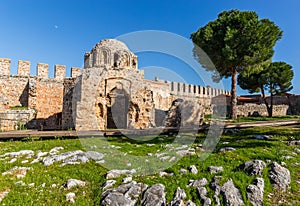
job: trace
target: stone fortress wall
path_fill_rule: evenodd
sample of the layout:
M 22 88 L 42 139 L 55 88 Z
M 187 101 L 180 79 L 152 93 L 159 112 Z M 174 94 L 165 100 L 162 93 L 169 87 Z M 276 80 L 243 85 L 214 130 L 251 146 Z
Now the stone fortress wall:
M 18 71 L 17 75 L 11 75 L 11 60 L 6 58 L 0 58 L 0 91 L 1 97 L 0 106 L 1 110 L 0 115 L 0 129 L 5 130 L 9 130 L 17 128 L 21 120 L 22 124 L 27 121 L 30 128 L 59 129 L 61 128 L 64 93 L 64 84 L 66 72 L 66 67 L 62 65 L 55 65 L 54 70 L 54 78 L 49 78 L 49 68 L 47 64 L 42 63 L 38 63 L 37 67 L 37 76 L 30 76 L 30 61 L 18 60 Z M 71 78 L 75 78 L 81 73 L 81 69 L 77 68 L 72 68 Z M 16 113 L 16 107 L 23 107 L 22 110 Z M 21 119 L 19 114 L 23 114 L 22 117 Z M 24 118 L 24 116 L 28 116 L 28 118 Z M 27 106 L 28 110 L 25 109 Z

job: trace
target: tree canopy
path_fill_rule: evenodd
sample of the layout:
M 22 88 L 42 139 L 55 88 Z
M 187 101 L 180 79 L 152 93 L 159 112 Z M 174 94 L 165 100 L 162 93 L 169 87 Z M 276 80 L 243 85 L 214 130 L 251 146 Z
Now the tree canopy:
M 207 64 L 207 60 L 202 58 L 198 51 L 197 46 L 204 50 L 214 64 L 216 69 L 213 75 L 214 80 L 218 81 L 223 78 L 232 77 L 231 94 L 231 118 L 237 118 L 236 107 L 237 102 L 236 95 L 237 74 L 248 68 L 254 68 L 261 63 L 266 61 L 272 57 L 274 53 L 273 47 L 282 36 L 282 32 L 278 26 L 268 19 L 259 19 L 257 13 L 250 11 L 229 10 L 231 11 L 224 11 L 218 15 L 217 19 L 200 28 L 195 32 L 191 34 L 192 41 L 197 45 L 194 49 L 194 55 L 202 65 L 202 66 L 208 70 L 214 70 Z
M 263 96 L 264 101 L 267 107 L 268 113 L 270 117 L 272 116 L 273 106 L 273 96 L 282 94 L 292 90 L 293 87 L 291 82 L 293 78 L 294 74 L 292 68 L 292 66 L 284 62 L 274 62 L 272 63 L 264 63 L 260 70 L 252 72 L 246 71 L 242 73 L 238 76 L 238 83 L 242 89 L 248 90 L 250 93 L 261 92 Z M 270 106 L 266 98 L 265 92 L 270 93 L 271 99 Z

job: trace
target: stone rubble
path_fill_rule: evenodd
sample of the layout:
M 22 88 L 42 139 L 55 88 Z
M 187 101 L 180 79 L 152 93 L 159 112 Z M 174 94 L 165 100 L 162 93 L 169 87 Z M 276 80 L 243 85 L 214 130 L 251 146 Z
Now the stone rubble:
M 128 175 L 132 176 L 135 172 L 136 174 L 136 170 L 134 169 L 130 170 L 112 170 L 108 171 L 108 173 L 106 175 L 106 179 L 111 179 L 119 177 L 123 175 Z
M 272 139 L 272 137 L 268 135 L 256 135 L 254 136 L 251 137 L 258 140 L 268 140 Z
M 223 167 L 221 166 L 209 166 L 208 171 L 209 169 L 210 174 L 214 174 L 218 173 L 223 172 Z
M 205 178 L 201 178 L 203 179 L 195 180 L 189 180 L 189 184 L 188 187 L 194 187 L 198 188 L 199 187 L 203 187 L 207 185 L 208 183 L 207 179 Z
M 142 203 L 141 205 L 144 206 L 159 206 L 166 205 L 165 192 L 165 186 L 161 184 L 156 184 L 147 189 L 143 196 Z
M 146 190 L 148 186 L 142 183 L 137 183 L 134 181 L 132 182 L 127 184 L 121 185 L 119 187 L 112 189 L 107 190 L 103 193 L 102 194 L 102 200 L 101 205 L 104 206 L 134 206 L 136 203 L 141 194 Z
M 74 187 L 81 186 L 79 187 L 84 187 L 86 184 L 86 182 L 80 180 L 74 179 L 68 179 L 68 180 L 64 186 L 65 188 L 70 189 Z
M 184 156 L 192 156 L 196 155 L 195 151 L 185 150 L 180 150 L 176 152 L 176 154 L 183 157 Z
M 105 155 L 94 151 L 90 151 L 84 152 L 80 150 L 74 150 L 76 151 L 63 152 L 65 153 L 51 155 L 43 158 L 41 163 L 47 166 L 51 165 L 57 162 L 62 162 L 61 166 L 68 165 L 68 164 L 71 165 L 76 164 L 85 163 L 91 160 L 97 161 L 101 161 L 104 156 Z M 56 152 L 51 152 L 54 153 Z
M 197 187 L 198 193 L 200 197 L 202 205 L 205 206 L 210 206 L 212 203 L 210 198 L 208 197 L 207 196 L 207 189 L 204 187 Z
M 250 201 L 253 206 L 262 206 L 263 204 L 264 186 L 264 179 L 262 178 L 256 178 L 254 181 L 254 183 L 250 185 L 246 188 L 247 196 L 248 200 Z
M 194 174 L 198 174 L 198 171 L 195 165 L 192 165 L 188 167 L 189 172 L 193 173 Z
M 240 169 L 246 172 L 248 175 L 253 176 L 262 176 L 263 172 L 263 170 L 264 170 L 266 166 L 265 162 L 264 162 L 261 160 L 253 160 L 255 161 L 250 161 L 246 162 L 243 164 L 239 166 L 239 170 Z
M 186 194 L 184 190 L 179 187 L 176 190 L 173 200 L 172 199 L 170 203 L 168 203 L 168 206 L 183 206 L 185 205 L 184 202 L 186 198 Z
M 126 177 L 122 179 L 122 183 L 126 184 L 127 183 L 132 182 L 132 176 L 127 176 L 129 177 Z
M 235 206 L 244 205 L 243 199 L 240 192 L 235 186 L 232 180 L 233 179 L 229 179 L 221 188 L 221 193 L 223 197 L 224 203 L 224 205 L 229 206 Z
M 116 180 L 108 180 L 103 184 L 101 189 L 104 191 L 107 190 L 107 189 L 112 187 L 116 182 Z
M 224 152 L 231 151 L 235 151 L 236 149 L 232 147 L 226 147 L 219 149 L 219 152 Z
M 0 156 L 0 157 L 4 157 L 17 158 L 27 155 L 27 157 L 30 157 L 34 155 L 34 151 L 30 150 L 23 150 L 16 152 L 12 152 L 6 153 Z
M 66 195 L 66 201 L 68 202 L 75 203 L 74 197 L 75 198 L 76 197 L 75 193 L 71 192 L 67 194 Z
M 22 178 L 24 178 L 26 175 L 28 170 L 33 170 L 33 168 L 29 167 L 22 167 L 16 166 L 11 169 L 7 171 L 2 173 L 2 176 L 8 175 L 12 175 L 16 177 L 17 179 Z
M 10 190 L 9 189 L 1 192 L 0 193 L 0 202 L 9 194 Z
M 290 172 L 287 168 L 283 167 L 276 162 L 273 162 L 271 165 L 271 169 L 269 173 L 269 176 L 270 180 L 274 187 L 279 189 L 285 192 L 289 185 L 291 181 Z
M 213 180 L 210 185 L 210 188 L 214 191 L 215 191 L 214 195 L 213 196 L 215 202 L 215 206 L 220 206 L 220 201 L 219 197 L 221 192 L 220 179 L 221 181 L 222 176 L 215 176 L 213 179 Z

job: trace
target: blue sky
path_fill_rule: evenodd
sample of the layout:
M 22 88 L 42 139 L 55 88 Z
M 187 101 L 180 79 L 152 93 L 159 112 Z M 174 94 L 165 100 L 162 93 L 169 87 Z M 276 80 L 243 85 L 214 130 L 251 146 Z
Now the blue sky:
M 218 13 L 224 10 L 236 9 L 256 11 L 260 18 L 268 18 L 276 23 L 284 32 L 283 37 L 276 46 L 273 61 L 285 61 L 294 67 L 293 93 L 300 94 L 300 43 L 299 39 L 300 33 L 300 1 L 296 0 L 245 0 L 241 1 L 235 0 L 222 1 L 218 0 L 180 0 L 138 0 L 126 1 L 96 0 L 74 1 L 68 0 L 2 0 L 0 6 L 0 57 L 11 58 L 12 62 L 12 73 L 16 74 L 17 62 L 20 59 L 31 61 L 31 73 L 35 75 L 35 69 L 38 62 L 48 63 L 50 68 L 50 76 L 53 76 L 53 70 L 54 64 L 62 64 L 68 67 L 67 73 L 69 77 L 70 67 L 82 67 L 84 52 L 89 51 L 99 41 L 106 38 L 115 38 L 126 33 L 143 30 L 160 30 L 174 33 L 189 39 L 191 33 L 208 22 L 217 18 Z M 153 66 L 168 68 L 168 69 L 185 73 L 184 63 L 172 60 L 168 57 L 164 59 L 156 54 L 144 53 L 139 55 L 139 67 L 146 67 Z M 193 78 L 194 74 L 190 73 L 184 80 L 195 85 L 197 80 Z M 224 80 L 225 89 L 230 89 L 230 80 Z M 239 89 L 238 94 L 248 93 Z

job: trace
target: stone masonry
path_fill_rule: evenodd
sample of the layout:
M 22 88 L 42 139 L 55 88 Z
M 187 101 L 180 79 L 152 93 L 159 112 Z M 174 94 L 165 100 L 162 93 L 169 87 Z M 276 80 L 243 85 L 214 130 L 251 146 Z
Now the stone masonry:
M 10 118 L 15 119 L 14 114 L 19 112 L 11 112 L 14 107 L 21 106 L 28 110 L 24 110 L 21 114 L 28 112 L 27 126 L 40 129 L 59 129 L 96 130 L 110 128 L 132 128 L 143 129 L 165 125 L 166 118 L 171 115 L 167 113 L 175 102 L 187 101 L 182 108 L 181 115 L 186 114 L 181 121 L 187 120 L 188 124 L 181 122 L 179 126 L 190 126 L 199 124 L 200 118 L 204 113 L 209 115 L 212 111 L 211 106 L 211 97 L 230 93 L 224 90 L 176 82 L 171 82 L 157 79 L 153 81 L 144 79 L 144 71 L 138 69 L 138 57 L 130 51 L 124 43 L 113 39 L 105 39 L 96 44 L 92 50 L 84 55 L 84 68 L 71 68 L 71 77 L 66 77 L 66 67 L 62 65 L 54 65 L 54 78 L 49 78 L 49 65 L 44 63 L 37 63 L 37 76 L 30 76 L 30 62 L 22 60 L 18 61 L 18 75 L 10 75 L 11 59 L 0 58 L 0 107 L 2 116 L 7 117 L 8 112 Z M 10 129 L 17 128 L 12 123 L 2 123 L 0 114 L 0 129 L 10 124 Z M 185 107 L 190 109 L 184 111 Z

